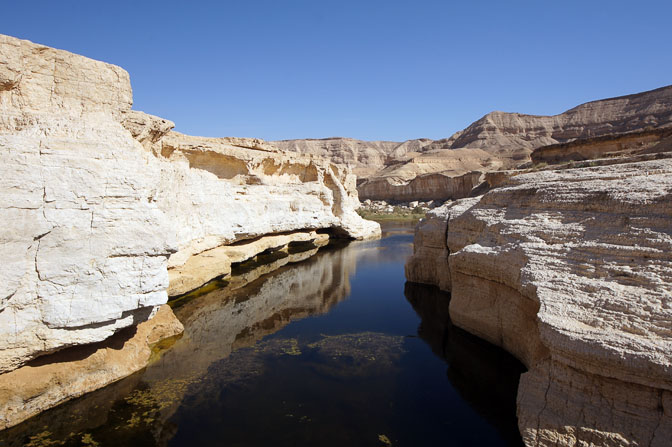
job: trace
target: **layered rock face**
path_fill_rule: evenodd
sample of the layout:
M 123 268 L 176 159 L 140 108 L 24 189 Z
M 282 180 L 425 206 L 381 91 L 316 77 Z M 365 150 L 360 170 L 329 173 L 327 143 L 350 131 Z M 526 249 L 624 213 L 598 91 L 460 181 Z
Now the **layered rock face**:
M 226 244 L 284 232 L 324 229 L 355 239 L 379 235 L 379 225 L 361 219 L 353 210 L 358 203 L 354 177 L 348 170 L 316 157 L 284 154 L 262 140 L 233 138 L 213 139 L 186 136 L 171 131 L 172 122 L 131 110 L 132 93 L 128 74 L 121 68 L 7 36 L 0 36 L 0 213 L 4 225 L 0 230 L 0 249 L 5 263 L 0 275 L 0 374 L 23 366 L 32 359 L 69 347 L 105 341 L 123 328 L 136 326 L 150 318 L 167 299 L 168 269 L 181 267 L 194 255 Z M 120 369 L 105 379 L 109 382 L 129 373 L 134 368 Z M 45 399 L 40 405 L 47 406 L 56 402 Z
M 272 144 L 283 150 L 305 154 L 313 154 L 328 158 L 337 163 L 349 165 L 353 168 L 353 172 L 359 177 L 370 177 L 385 167 L 389 159 L 396 159 L 404 156 L 410 152 L 419 152 L 424 146 L 432 141 L 428 139 L 409 140 L 404 143 L 388 141 L 365 141 L 348 138 L 335 137 L 322 139 L 305 139 L 273 141 Z
M 389 178 L 381 178 L 367 181 L 359 186 L 359 194 L 362 200 L 370 199 L 383 200 L 413 201 L 422 200 L 441 200 L 462 198 L 467 196 L 475 186 L 481 182 L 482 173 L 478 171 L 472 171 L 459 176 L 452 177 L 441 174 L 430 174 L 419 176 L 408 182 L 397 182 Z
M 486 115 L 466 128 L 448 138 L 434 141 L 426 139 L 410 140 L 403 143 L 383 142 L 366 142 L 357 140 L 336 138 L 321 140 L 293 140 L 274 143 L 287 150 L 325 155 L 352 166 L 365 181 L 358 187 L 361 198 L 375 200 L 423 200 L 439 193 L 439 189 L 426 189 L 411 183 L 416 177 L 428 174 L 441 174 L 447 177 L 459 177 L 471 171 L 486 172 L 516 167 L 530 160 L 530 154 L 539 147 L 568 143 L 576 139 L 586 139 L 672 126 L 672 85 L 647 92 L 590 102 L 553 116 L 538 116 L 496 111 Z M 452 188 L 447 188 L 438 199 L 445 200 L 451 198 Z M 467 196 L 468 192 L 458 198 Z
M 626 96 L 589 102 L 578 106 L 558 115 L 548 116 L 538 116 L 496 111 L 486 115 L 463 130 L 444 140 L 438 140 L 426 146 L 426 150 L 466 148 L 478 148 L 483 149 L 502 158 L 508 167 L 512 167 L 528 159 L 533 149 L 543 146 L 594 137 L 643 130 L 649 127 L 660 127 L 672 125 L 672 85 L 658 89 Z
M 307 229 L 331 228 L 357 240 L 381 233 L 378 224 L 361 219 L 354 210 L 359 204 L 356 188 L 356 177 L 347 169 L 319 157 L 285 153 L 259 146 L 259 140 L 225 139 L 193 137 L 170 131 L 149 147 L 162 170 L 161 183 L 158 187 L 157 205 L 172 223 L 172 234 L 178 245 L 178 252 L 171 256 L 168 267 L 181 266 L 190 256 L 218 246 L 269 234 Z
M 672 224 L 672 160 L 664 159 L 587 168 L 537 172 L 513 176 L 483 196 L 461 200 L 433 211 L 417 228 L 414 255 L 407 264 L 406 275 L 412 281 L 435 284 L 452 293 L 450 313 L 453 323 L 515 354 L 530 370 L 522 376 L 518 396 L 519 428 L 527 445 L 667 445 L 672 437 Z
M 532 164 L 556 164 L 571 161 L 577 161 L 604 158 L 611 158 L 652 154 L 668 152 L 672 151 L 672 127 L 665 127 L 655 129 L 622 134 L 575 140 L 569 143 L 551 145 L 538 148 L 531 153 Z

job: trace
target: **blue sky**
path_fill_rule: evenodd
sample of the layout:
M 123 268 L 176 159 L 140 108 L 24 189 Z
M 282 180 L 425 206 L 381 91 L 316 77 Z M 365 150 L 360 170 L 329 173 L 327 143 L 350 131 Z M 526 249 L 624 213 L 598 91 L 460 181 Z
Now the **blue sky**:
M 672 1 L 435 1 L 263 0 L 231 1 L 37 1 L 23 0 L 4 3 L 0 17 L 0 32 L 123 66 L 130 73 L 134 92 L 134 108 L 172 120 L 180 132 L 208 136 L 241 136 L 277 139 L 340 136 L 371 140 L 401 140 L 424 137 L 445 138 L 492 110 L 551 115 L 590 100 L 633 93 L 672 84 Z

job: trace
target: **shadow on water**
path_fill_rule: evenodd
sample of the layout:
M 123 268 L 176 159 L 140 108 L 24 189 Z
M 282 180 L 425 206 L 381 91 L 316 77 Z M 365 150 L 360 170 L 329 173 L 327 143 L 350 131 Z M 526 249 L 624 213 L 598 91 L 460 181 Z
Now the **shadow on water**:
M 41 414 L 0 434 L 0 446 L 77 445 L 173 446 L 194 445 L 320 445 L 324 446 L 455 445 L 520 445 L 515 418 L 515 392 L 522 367 L 508 354 L 452 326 L 448 317 L 448 296 L 432 287 L 405 283 L 403 265 L 412 251 L 412 224 L 391 222 L 384 225 L 384 239 L 326 247 L 317 252 L 303 251 L 272 259 L 270 264 L 244 269 L 242 277 L 217 284 L 175 304 L 174 311 L 185 327 L 185 334 L 156 361 L 137 374 Z
M 451 383 L 460 394 L 480 415 L 497 428 L 503 438 L 511 445 L 522 445 L 522 440 L 517 428 L 516 409 L 516 397 L 520 375 L 525 371 L 525 367 L 509 353 L 453 325 L 450 320 L 449 313 L 450 294 L 432 286 L 408 282 L 405 286 L 405 296 L 421 319 L 418 329 L 418 336 L 427 343 L 435 354 L 446 361 L 447 365 L 446 375 Z

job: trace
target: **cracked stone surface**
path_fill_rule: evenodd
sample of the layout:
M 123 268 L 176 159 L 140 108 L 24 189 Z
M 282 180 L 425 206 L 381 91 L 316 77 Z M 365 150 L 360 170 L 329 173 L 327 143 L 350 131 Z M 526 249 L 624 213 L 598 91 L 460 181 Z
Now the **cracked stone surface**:
M 135 326 L 151 317 L 167 301 L 168 267 L 179 267 L 198 253 L 235 242 L 283 232 L 326 228 L 354 238 L 374 237 L 381 232 L 378 224 L 361 219 L 354 210 L 358 203 L 354 177 L 349 170 L 317 157 L 286 154 L 262 140 L 238 138 L 199 138 L 172 132 L 173 122 L 132 110 L 132 92 L 128 73 L 119 67 L 0 34 L 0 220 L 0 254 L 4 262 L 0 274 L 0 374 L 13 370 L 35 358 L 68 347 L 103 341 L 124 328 Z
M 417 227 L 414 254 L 405 267 L 408 280 L 433 284 L 451 292 L 450 314 L 453 323 L 511 352 L 530 369 L 522 376 L 518 396 L 519 427 L 526 445 L 624 445 L 665 446 L 672 437 L 672 413 L 669 406 L 672 389 L 672 160 L 665 159 L 587 168 L 537 172 L 513 176 L 483 196 L 461 200 L 435 210 Z

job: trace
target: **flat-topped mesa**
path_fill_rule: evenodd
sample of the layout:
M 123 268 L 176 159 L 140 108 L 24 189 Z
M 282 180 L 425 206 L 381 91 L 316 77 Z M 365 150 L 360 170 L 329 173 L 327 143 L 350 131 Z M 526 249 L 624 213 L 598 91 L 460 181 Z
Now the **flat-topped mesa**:
M 4 263 L 0 275 L 0 374 L 17 369 L 35 358 L 80 345 L 105 342 L 120 330 L 148 321 L 166 301 L 169 284 L 168 267 L 181 267 L 192 256 L 230 243 L 283 233 L 323 230 L 353 238 L 365 238 L 381 234 L 379 224 L 363 220 L 354 210 L 358 203 L 354 177 L 348 169 L 316 157 L 285 154 L 259 139 L 190 137 L 172 131 L 173 122 L 131 110 L 132 98 L 128 74 L 121 68 L 7 36 L 0 36 L 0 219 L 0 253 Z M 110 369 L 86 386 L 73 379 L 72 394 L 53 393 L 52 398 L 27 397 L 40 403 L 34 412 L 115 380 L 146 363 L 148 355 L 124 367 Z M 9 413 L 0 418 L 0 428 L 20 422 Z M 164 321 L 175 318 L 168 308 L 162 313 Z M 147 341 L 128 340 L 129 346 L 147 345 Z M 0 392 L 0 399 L 13 399 L 10 393 Z M 65 373 L 58 378 L 64 383 L 70 380 Z M 179 329 L 177 321 L 170 331 Z
M 530 369 L 521 379 L 518 396 L 519 427 L 526 445 L 574 445 L 579 441 L 599 445 L 667 445 L 672 437 L 672 218 L 672 159 L 663 159 L 584 168 L 523 173 L 501 179 L 500 186 L 479 197 L 461 200 L 429 212 L 428 218 L 417 227 L 413 257 L 407 262 L 406 273 L 408 280 L 439 285 L 442 289 L 451 291 L 450 313 L 453 323 L 513 353 Z

